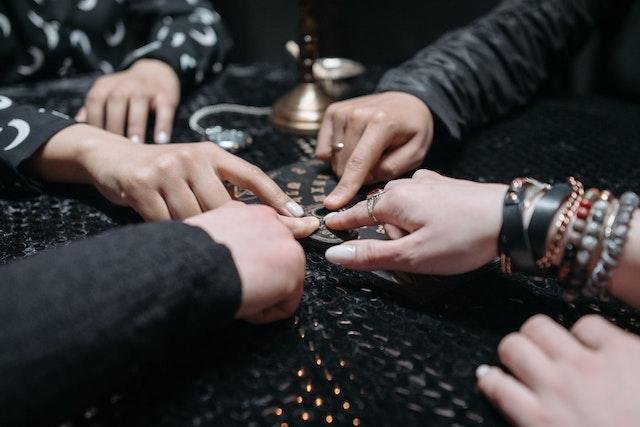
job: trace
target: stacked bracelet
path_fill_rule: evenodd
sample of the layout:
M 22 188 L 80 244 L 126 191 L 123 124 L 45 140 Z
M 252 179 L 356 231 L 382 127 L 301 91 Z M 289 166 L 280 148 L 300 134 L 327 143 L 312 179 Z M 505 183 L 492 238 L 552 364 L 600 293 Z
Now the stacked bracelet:
M 619 205 L 611 227 L 607 229 L 600 257 L 592 271 L 589 279 L 585 287 L 585 295 L 605 297 L 607 288 L 612 276 L 613 272 L 617 266 L 624 247 L 626 243 L 632 217 L 640 202 L 638 195 L 632 192 L 627 192 L 622 195 L 618 201 Z
M 605 298 L 608 285 L 624 248 L 633 214 L 640 204 L 640 198 L 634 193 L 626 193 L 618 200 L 614 199 L 610 192 L 591 189 L 585 193 L 582 184 L 573 178 L 569 178 L 568 183 L 550 186 L 528 178 L 518 178 L 513 181 L 505 197 L 503 213 L 503 224 L 500 232 L 499 247 L 503 272 L 511 275 L 512 269 L 529 274 L 542 275 L 556 275 L 563 290 L 564 300 L 571 301 L 580 295 Z

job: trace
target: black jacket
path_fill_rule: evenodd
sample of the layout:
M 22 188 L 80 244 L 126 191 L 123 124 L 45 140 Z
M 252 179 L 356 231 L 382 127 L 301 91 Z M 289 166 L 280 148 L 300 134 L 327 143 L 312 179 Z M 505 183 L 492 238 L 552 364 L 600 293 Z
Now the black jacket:
M 415 95 L 426 103 L 434 114 L 441 130 L 454 139 L 460 139 L 470 130 L 503 116 L 517 107 L 525 105 L 550 82 L 561 75 L 565 75 L 573 56 L 592 34 L 598 31 L 602 42 L 600 53 L 600 77 L 606 78 L 608 88 L 640 100 L 640 2 L 631 0 L 506 0 L 491 12 L 465 28 L 451 32 L 421 51 L 412 59 L 386 74 L 379 84 L 378 91 L 401 91 Z
M 0 0 L 0 86 L 46 78 L 65 77 L 81 73 L 100 71 L 107 73 L 125 69 L 138 59 L 151 58 L 165 61 L 175 70 L 185 89 L 194 86 L 206 76 L 222 69 L 222 61 L 231 44 L 220 17 L 207 0 Z M 0 89 L 0 189 L 15 192 L 17 186 L 28 186 L 28 182 L 18 171 L 19 166 L 56 133 L 75 123 L 72 119 L 58 112 L 45 110 L 31 105 L 21 105 L 3 95 Z
M 128 227 L 0 267 L 0 425 L 32 425 L 34 421 L 52 414 L 68 415 L 70 410 L 84 410 L 103 394 L 123 391 L 113 387 L 121 386 L 134 367 L 164 355 L 167 350 L 188 342 L 185 337 L 202 337 L 204 332 L 233 319 L 241 300 L 240 280 L 229 251 L 223 246 L 216 244 L 203 230 L 175 222 L 166 222 Z

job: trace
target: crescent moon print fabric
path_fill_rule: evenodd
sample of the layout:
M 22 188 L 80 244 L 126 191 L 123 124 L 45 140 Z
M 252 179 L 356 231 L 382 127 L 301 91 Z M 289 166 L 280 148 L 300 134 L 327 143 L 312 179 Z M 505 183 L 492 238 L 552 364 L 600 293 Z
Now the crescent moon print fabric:
M 221 71 L 224 58 L 232 43 L 219 15 L 208 1 L 202 0 L 0 0 L 0 87 L 45 78 L 67 77 L 83 73 L 100 71 L 107 73 L 125 69 L 141 58 L 157 59 L 168 63 L 177 73 L 185 90 L 199 83 L 207 76 Z M 10 168 L 14 172 L 10 176 L 18 177 L 17 168 L 54 134 L 75 122 L 69 117 L 32 106 L 18 105 L 2 94 L 0 88 L 0 169 Z

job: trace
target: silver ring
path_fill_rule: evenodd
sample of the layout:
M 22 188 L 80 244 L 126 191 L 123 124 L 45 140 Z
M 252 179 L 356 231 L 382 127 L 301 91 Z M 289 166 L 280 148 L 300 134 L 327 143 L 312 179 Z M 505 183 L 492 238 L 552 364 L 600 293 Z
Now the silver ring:
M 378 201 L 385 192 L 385 190 L 381 189 L 376 189 L 367 194 L 366 200 L 367 204 L 367 211 L 370 218 L 375 224 L 382 224 L 376 217 L 374 213 L 374 208 Z
M 345 145 L 344 143 L 340 142 L 332 144 L 331 148 L 333 153 L 339 152 L 340 151 L 344 149 Z

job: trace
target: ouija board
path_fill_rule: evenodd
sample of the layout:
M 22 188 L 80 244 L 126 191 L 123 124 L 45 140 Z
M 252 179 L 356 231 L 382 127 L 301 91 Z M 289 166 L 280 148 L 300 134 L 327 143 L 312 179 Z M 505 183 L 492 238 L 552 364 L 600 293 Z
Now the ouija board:
M 268 175 L 295 201 L 303 206 L 307 214 L 317 217 L 320 221 L 320 228 L 311 236 L 301 241 L 302 245 L 308 250 L 324 252 L 328 248 L 342 243 L 349 240 L 362 239 L 373 239 L 384 240 L 388 239 L 384 225 L 360 228 L 344 232 L 338 232 L 330 230 L 325 226 L 324 218 L 329 212 L 323 205 L 325 198 L 337 186 L 337 180 L 330 167 L 319 160 L 309 160 L 290 165 L 273 171 Z M 409 298 L 419 303 L 432 301 L 435 297 L 453 289 L 457 285 L 467 282 L 478 274 L 496 268 L 493 264 L 470 274 L 446 277 L 421 275 L 390 271 L 376 271 L 371 273 L 384 280 L 376 280 L 371 283 L 382 284 L 385 289 Z M 261 202 L 252 192 L 233 186 L 230 190 L 234 198 L 249 204 Z M 366 198 L 369 188 L 365 188 L 346 206 L 349 207 Z

